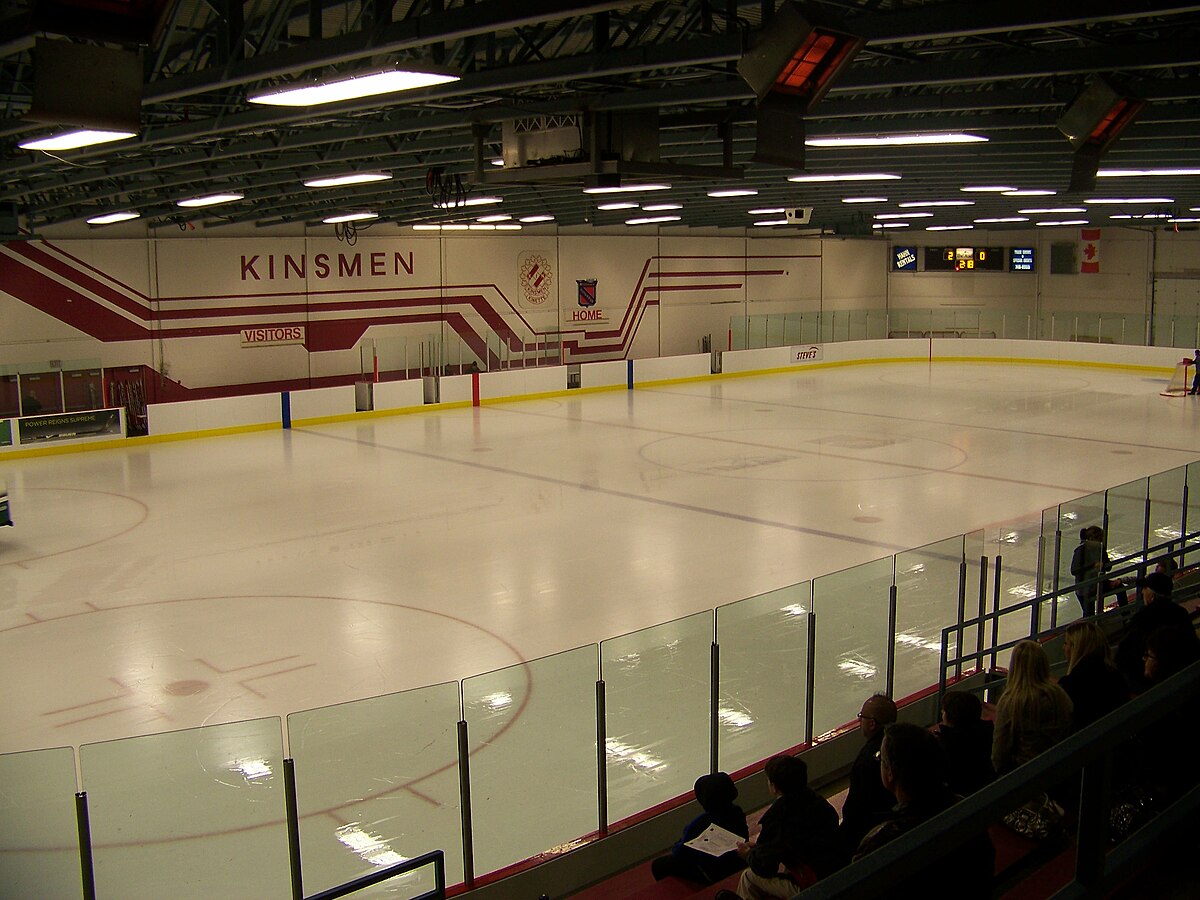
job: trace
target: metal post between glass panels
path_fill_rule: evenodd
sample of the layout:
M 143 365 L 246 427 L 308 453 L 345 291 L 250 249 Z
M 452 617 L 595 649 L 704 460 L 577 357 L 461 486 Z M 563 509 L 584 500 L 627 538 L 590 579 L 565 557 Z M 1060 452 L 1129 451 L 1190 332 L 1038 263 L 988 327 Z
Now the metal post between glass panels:
M 895 654 L 897 619 L 897 587 L 895 583 L 895 557 L 893 557 L 893 582 L 889 589 L 888 630 L 889 637 L 886 666 L 886 686 L 885 691 L 888 697 L 894 697 L 895 675 Z
M 805 742 L 810 745 L 814 738 L 815 665 L 816 615 L 811 611 L 807 614 L 808 626 L 807 631 L 806 672 L 805 728 Z
M 961 677 L 962 671 L 962 650 L 965 631 L 963 625 L 965 616 L 967 565 L 965 559 L 960 562 L 957 616 L 956 649 L 956 658 L 955 673 L 956 677 Z
M 304 896 L 302 870 L 302 864 L 299 833 L 298 812 L 294 759 L 284 758 L 283 765 L 285 809 L 291 876 L 292 900 L 303 900 Z
M 710 646 L 710 773 L 716 773 L 719 769 L 718 749 L 719 738 L 719 645 L 714 639 Z
M 607 775 L 606 708 L 605 682 L 597 679 L 596 686 L 597 772 L 598 830 L 601 835 L 607 834 L 608 818 Z
M 82 893 L 84 900 L 95 900 L 96 896 L 94 866 L 90 828 L 90 821 L 87 797 L 86 791 L 76 792 L 76 809 L 80 856 Z
M 461 826 L 464 875 L 464 882 L 468 888 L 474 885 L 474 868 L 471 799 L 470 777 L 469 768 L 470 756 L 468 736 L 468 723 L 461 719 L 457 724 Z
M 993 650 L 991 656 L 990 669 L 995 669 L 997 664 L 997 654 L 993 651 L 999 642 L 999 615 L 1001 599 L 1002 581 L 1001 573 L 1002 569 L 1002 554 L 995 557 L 992 607 L 991 634 L 990 639 Z
M 986 613 L 987 580 L 989 559 L 984 555 L 980 557 L 980 567 L 978 597 L 978 613 L 979 623 L 977 631 L 975 668 L 977 672 L 982 665 L 984 646 L 984 617 Z

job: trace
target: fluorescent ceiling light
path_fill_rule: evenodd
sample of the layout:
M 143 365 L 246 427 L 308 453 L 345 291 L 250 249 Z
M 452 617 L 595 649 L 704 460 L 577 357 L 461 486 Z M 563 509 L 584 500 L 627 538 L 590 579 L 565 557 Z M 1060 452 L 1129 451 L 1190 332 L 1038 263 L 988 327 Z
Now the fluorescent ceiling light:
M 1127 204 L 1152 203 L 1174 203 L 1174 198 L 1092 198 L 1083 200 L 1085 204 L 1112 204 L 1116 205 Z
M 496 230 L 496 225 L 492 224 L 472 224 L 468 226 L 471 231 L 492 231 Z
M 323 188 L 374 182 L 389 180 L 393 177 L 390 173 L 378 172 L 363 172 L 336 176 L 316 178 L 303 182 L 306 187 L 315 188 Z
M 378 218 L 378 213 L 366 211 L 357 212 L 337 215 L 321 219 L 324 224 L 337 224 L 349 222 L 370 220 Z
M 965 186 L 958 189 L 962 192 L 986 192 L 1007 193 L 1016 189 L 1010 186 L 995 186 L 983 185 L 981 186 Z
M 812 147 L 851 147 L 884 146 L 937 145 L 988 142 L 986 137 L 964 133 L 919 133 L 902 135 L 848 136 L 841 137 L 813 138 L 805 140 L 805 145 Z
M 1115 214 L 1108 217 L 1110 219 L 1138 219 L 1142 220 L 1151 219 L 1168 219 L 1172 218 L 1171 213 L 1148 213 L 1144 214 Z
M 609 202 L 611 203 L 597 204 L 597 210 L 610 211 L 626 209 L 638 208 L 638 204 L 633 202 Z
M 789 224 L 787 219 L 780 220 L 766 220 L 753 222 L 754 226 L 770 226 L 785 225 Z
M 1200 218 L 1192 217 L 1178 217 L 1167 220 L 1171 223 L 1195 223 L 1200 222 Z
M 414 231 L 440 231 L 442 226 L 439 224 L 416 224 L 412 226 Z
M 131 211 L 120 211 L 88 218 L 86 222 L 93 225 L 105 225 L 135 219 L 140 217 L 140 213 Z
M 899 208 L 945 207 L 957 207 L 975 205 L 975 201 L 967 200 L 945 200 L 941 201 L 925 201 L 903 202 L 898 204 Z
M 854 173 L 848 174 L 802 175 L 790 176 L 787 181 L 797 183 L 848 182 L 856 181 L 901 180 L 901 175 L 882 173 Z
M 931 231 L 944 231 L 967 230 L 973 229 L 974 225 L 942 225 L 938 226 L 929 226 L 924 230 Z
M 583 193 L 588 194 L 628 193 L 649 191 L 668 190 L 671 188 L 671 184 L 661 183 L 649 183 L 645 184 L 634 184 L 621 186 L 607 187 L 589 187 L 583 189 Z
M 137 136 L 135 132 L 99 130 L 79 130 L 59 134 L 54 136 L 26 141 L 18 145 L 21 149 L 51 151 L 60 151 L 127 139 Z
M 875 223 L 871 226 L 876 229 L 897 228 L 910 227 L 910 223 L 904 222 L 888 222 L 884 223 Z
M 311 106 L 459 81 L 459 76 L 390 68 L 385 70 L 326 81 L 272 89 L 248 96 L 247 101 L 251 103 L 281 106 Z
M 758 194 L 757 189 L 747 188 L 739 188 L 737 189 L 727 189 L 708 191 L 707 196 L 713 198 L 723 198 L 747 196 L 753 196 Z
M 1006 223 L 1026 222 L 1030 220 L 1026 217 L 1014 216 L 1016 217 L 1007 217 L 985 218 L 974 219 L 973 221 L 978 224 Z
M 1150 168 L 1148 169 L 1102 169 L 1097 172 L 1097 177 L 1129 177 L 1152 176 L 1195 176 L 1200 175 L 1200 168 Z
M 508 224 L 499 224 L 495 226 L 496 230 L 501 231 L 517 231 L 522 230 L 522 225 L 514 223 L 510 223 Z
M 553 221 L 555 220 L 555 216 L 546 214 L 538 215 L 520 217 L 518 222 L 525 223 L 539 223 Z
M 754 209 L 748 210 L 748 214 L 753 215 L 771 215 L 785 213 L 785 208 L 760 208 L 758 209 Z
M 884 197 L 871 197 L 858 197 L 842 198 L 841 202 L 849 204 L 854 203 L 877 203 L 888 202 L 888 198 Z
M 244 193 L 229 192 L 197 197 L 176 201 L 176 205 L 182 207 L 200 207 L 212 205 L 244 199 Z
M 502 158 L 494 158 L 490 160 L 490 165 L 498 167 L 503 167 L 505 163 Z
M 433 205 L 440 209 L 454 209 L 463 207 L 494 204 L 503 202 L 503 198 L 490 196 L 482 196 L 478 197 L 469 197 L 461 202 L 455 202 L 437 203 Z
M 443 231 L 465 231 L 469 230 L 469 226 L 465 224 L 444 224 L 439 229 Z
M 625 224 L 628 225 L 654 224 L 681 220 L 681 216 L 675 216 L 670 215 L 666 216 L 658 216 L 637 218 L 626 220 Z
M 1089 220 L 1084 219 L 1080 220 L 1075 220 L 1044 221 L 1035 223 L 1038 226 L 1070 226 L 1085 225 L 1089 224 Z
M 476 221 L 480 223 L 494 223 L 507 221 L 512 219 L 512 216 L 508 214 L 493 214 L 487 216 L 479 217 Z
M 1059 208 L 1030 208 L 1017 210 L 1019 214 L 1026 215 L 1051 214 L 1074 213 L 1081 213 L 1086 212 L 1086 209 L 1077 207 L 1061 207 Z
M 903 219 L 914 218 L 933 217 L 934 213 L 924 212 L 914 212 L 912 213 L 887 213 L 877 214 L 873 217 L 878 220 L 893 219 Z
M 1026 190 L 1012 190 L 1003 192 L 1003 196 L 1013 196 L 1017 197 L 1034 196 L 1051 196 L 1056 194 L 1056 191 L 1043 189 L 1028 189 Z
M 648 205 L 644 204 L 640 207 L 643 211 L 664 211 L 684 208 L 682 204 L 674 203 L 664 203 L 662 204 L 652 204 Z

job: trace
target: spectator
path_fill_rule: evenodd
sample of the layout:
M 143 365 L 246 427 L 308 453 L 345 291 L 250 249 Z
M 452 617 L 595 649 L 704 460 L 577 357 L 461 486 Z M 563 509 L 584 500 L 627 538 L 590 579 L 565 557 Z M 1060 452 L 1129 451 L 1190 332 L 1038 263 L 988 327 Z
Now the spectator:
M 1154 572 L 1137 582 L 1143 606 L 1129 621 L 1125 635 L 1118 646 L 1115 658 L 1117 667 L 1131 688 L 1138 691 L 1145 687 L 1143 656 L 1148 635 L 1160 627 L 1174 627 L 1195 634 L 1188 611 L 1172 601 L 1173 581 L 1166 573 Z
M 852 854 L 865 834 L 881 821 L 894 805 L 894 796 L 882 785 L 879 757 L 885 727 L 896 721 L 897 711 L 894 702 L 884 694 L 875 694 L 865 701 L 858 715 L 860 730 L 866 740 L 852 766 L 848 791 L 842 812 L 841 834 L 848 853 Z
M 992 723 L 982 720 L 982 701 L 971 692 L 952 690 L 944 694 L 941 707 L 941 720 L 933 731 L 944 757 L 948 785 L 953 792 L 960 795 L 970 794 L 994 780 L 995 774 L 990 757 L 993 732 Z
M 1096 526 L 1089 526 L 1080 530 L 1080 542 L 1073 554 L 1070 569 L 1075 581 L 1075 592 L 1085 617 L 1096 615 L 1097 601 L 1102 593 L 1102 584 L 1100 577 L 1104 567 L 1103 531 Z
M 1019 642 L 1013 649 L 1007 684 L 997 706 L 992 749 L 992 762 L 997 774 L 1002 775 L 1029 761 L 1069 734 L 1072 722 L 1071 700 L 1063 689 L 1051 681 L 1048 658 L 1041 644 L 1029 640 Z
M 657 881 L 672 876 L 703 884 L 712 884 L 743 868 L 745 864 L 735 852 L 731 851 L 718 858 L 686 846 L 686 842 L 694 839 L 714 824 L 746 840 L 749 833 L 744 810 L 735 802 L 739 793 L 731 777 L 723 772 L 701 776 L 694 785 L 696 798 L 704 811 L 685 826 L 681 839 L 672 847 L 670 855 L 655 859 L 652 863 L 652 874 Z
M 898 804 L 885 820 L 865 836 L 854 856 L 856 861 L 942 812 L 959 799 L 942 780 L 942 760 L 937 739 L 928 730 L 912 724 L 900 723 L 887 726 L 881 750 L 881 773 L 883 782 L 895 796 Z M 981 831 L 933 863 L 892 888 L 887 895 L 897 897 L 918 897 L 938 893 L 938 885 L 944 886 L 957 897 L 978 898 L 991 896 L 994 864 L 994 849 L 985 831 Z
M 1188 393 L 1191 395 L 1197 395 L 1200 391 L 1200 348 L 1194 351 L 1193 366 L 1194 373 L 1192 383 Z
M 1156 808 L 1164 807 L 1196 784 L 1200 773 L 1186 752 L 1200 742 L 1200 706 L 1194 698 L 1143 730 L 1137 737 L 1137 763 L 1132 780 L 1143 793 L 1143 800 Z M 1157 686 L 1200 659 L 1200 644 L 1194 631 L 1169 625 L 1156 629 L 1147 635 L 1144 644 L 1144 683 L 1150 688 Z
M 718 891 L 714 900 L 765 900 L 769 898 L 789 898 L 799 890 L 843 866 L 847 858 L 839 840 L 837 814 L 829 802 L 808 787 L 806 764 L 800 759 L 784 755 L 773 757 L 765 766 L 769 791 L 776 799 L 760 819 L 761 830 L 756 841 L 738 844 L 737 852 L 749 865 L 742 875 L 736 892 L 725 890 Z
M 1118 707 L 1130 697 L 1124 679 L 1112 664 L 1112 655 L 1103 631 L 1095 622 L 1077 622 L 1069 626 L 1064 636 L 1064 652 L 1068 661 L 1067 674 L 1060 678 L 1058 683 L 1071 699 L 1073 710 L 1073 729 L 1080 730 Z

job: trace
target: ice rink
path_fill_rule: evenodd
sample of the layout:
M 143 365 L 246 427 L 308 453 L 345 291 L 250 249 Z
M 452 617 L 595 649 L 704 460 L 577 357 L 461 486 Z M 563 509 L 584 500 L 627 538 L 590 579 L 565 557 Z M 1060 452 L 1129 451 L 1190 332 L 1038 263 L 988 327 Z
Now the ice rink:
M 0 752 L 69 746 L 289 713 L 458 680 L 605 640 L 977 529 L 1027 531 L 1045 507 L 1200 459 L 1198 398 L 1159 397 L 1163 380 L 1114 370 L 1023 365 L 900 363 L 697 382 L 363 420 L 357 422 L 3 462 L 16 527 L 0 530 Z M 847 595 L 822 620 L 843 616 L 848 629 L 877 614 Z M 498 728 L 490 742 L 520 744 L 519 729 Z

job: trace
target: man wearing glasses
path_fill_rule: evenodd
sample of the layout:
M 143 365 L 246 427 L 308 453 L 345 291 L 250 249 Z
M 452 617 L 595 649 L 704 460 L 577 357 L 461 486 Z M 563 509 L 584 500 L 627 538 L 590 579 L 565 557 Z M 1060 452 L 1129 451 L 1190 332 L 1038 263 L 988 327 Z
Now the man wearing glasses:
M 853 853 L 864 836 L 887 815 L 895 804 L 895 798 L 884 786 L 881 778 L 879 757 L 886 726 L 896 721 L 898 711 L 893 701 L 884 694 L 875 694 L 864 702 L 858 715 L 859 728 L 866 741 L 852 765 L 848 793 L 842 810 L 841 836 L 848 852 Z

